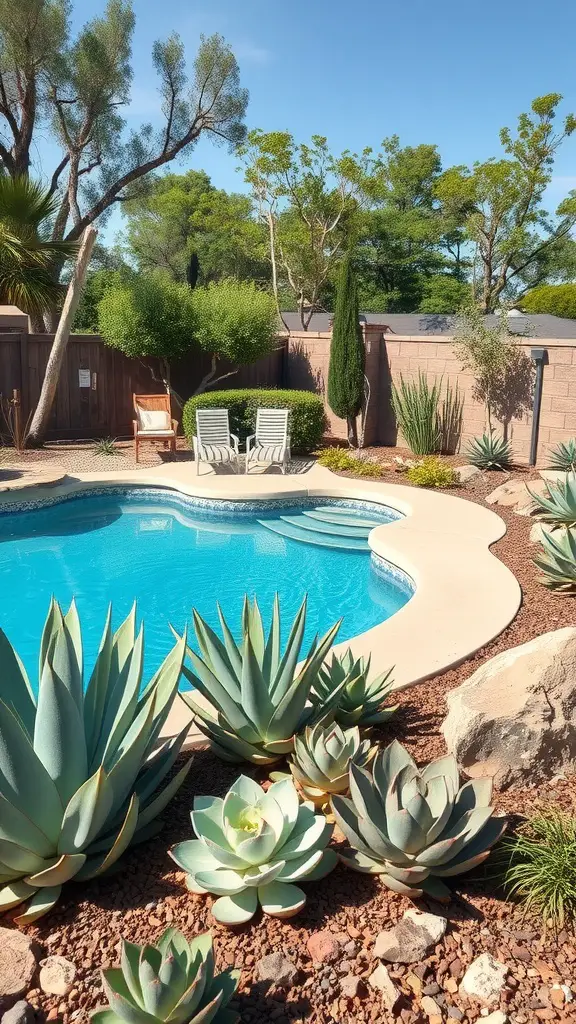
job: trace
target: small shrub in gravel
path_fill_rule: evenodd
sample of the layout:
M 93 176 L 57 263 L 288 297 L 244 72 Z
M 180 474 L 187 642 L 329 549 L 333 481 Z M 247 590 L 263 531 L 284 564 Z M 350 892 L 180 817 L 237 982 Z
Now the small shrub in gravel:
M 458 483 L 458 478 L 453 468 L 445 463 L 436 456 L 429 456 L 424 459 L 421 464 L 409 468 L 407 472 L 407 476 L 410 482 L 417 486 L 436 488 L 440 488 L 453 486 Z
M 519 897 L 528 911 L 537 911 L 545 923 L 561 929 L 568 920 L 573 920 L 576 914 L 576 817 L 554 808 L 545 812 L 537 814 L 526 822 L 514 837 L 507 841 L 505 849 L 509 862 L 505 875 L 506 886 L 511 896 Z

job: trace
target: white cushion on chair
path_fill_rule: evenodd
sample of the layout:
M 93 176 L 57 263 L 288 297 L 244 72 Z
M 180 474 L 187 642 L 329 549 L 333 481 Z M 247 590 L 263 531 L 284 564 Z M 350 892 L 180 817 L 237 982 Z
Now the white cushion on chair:
M 257 444 L 249 451 L 249 461 L 274 462 L 283 462 L 286 452 L 286 446 L 282 444 Z
M 137 413 L 139 432 L 145 432 L 149 433 L 154 432 L 159 432 L 163 433 L 167 432 L 172 433 L 170 416 L 166 410 L 150 410 L 137 406 Z
M 238 457 L 236 452 L 231 446 L 223 444 L 198 444 L 198 448 L 199 458 L 203 461 L 212 463 L 221 462 L 230 462 Z
M 137 437 L 149 436 L 154 438 L 167 436 L 171 437 L 175 436 L 175 432 L 171 429 L 167 429 L 155 430 L 137 430 Z

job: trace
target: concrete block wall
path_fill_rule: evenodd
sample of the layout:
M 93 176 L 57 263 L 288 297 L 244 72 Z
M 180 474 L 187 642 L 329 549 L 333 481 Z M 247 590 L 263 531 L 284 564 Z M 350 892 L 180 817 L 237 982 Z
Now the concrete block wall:
M 366 349 L 366 373 L 370 386 L 370 397 L 365 435 L 366 444 L 403 444 L 403 438 L 397 436 L 391 405 L 391 381 L 398 383 L 401 375 L 406 379 L 414 379 L 422 370 L 431 382 L 440 377 L 458 387 L 464 399 L 462 444 L 486 430 L 485 409 L 473 397 L 474 376 L 463 369 L 449 336 L 411 337 L 386 334 L 376 325 L 365 325 L 364 330 Z M 549 363 L 544 368 L 544 378 L 539 435 L 538 462 L 545 465 L 549 448 L 576 435 L 576 342 L 559 339 L 536 339 L 524 338 L 518 343 L 528 356 L 532 347 L 547 348 Z M 286 373 L 288 387 L 310 389 L 326 397 L 326 391 L 331 339 L 330 333 L 306 332 L 292 332 L 288 341 Z M 521 462 L 528 462 L 532 417 L 531 412 L 510 422 L 508 432 L 517 459 Z M 347 436 L 345 422 L 335 417 L 326 405 L 330 434 L 343 439 Z

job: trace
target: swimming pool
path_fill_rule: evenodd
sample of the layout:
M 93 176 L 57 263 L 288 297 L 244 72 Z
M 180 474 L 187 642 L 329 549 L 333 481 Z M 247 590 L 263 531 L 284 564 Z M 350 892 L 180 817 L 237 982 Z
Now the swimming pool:
M 33 683 L 36 679 L 39 641 L 51 594 L 66 606 L 75 595 L 81 620 L 88 670 L 96 654 L 108 604 L 112 600 L 115 624 L 125 616 L 135 598 L 145 626 L 146 673 L 153 672 L 172 645 L 171 624 L 180 631 L 189 622 L 193 606 L 215 627 L 217 600 L 232 626 L 238 626 L 244 594 L 256 595 L 267 623 L 274 594 L 278 590 L 284 626 L 290 625 L 304 594 L 308 592 L 307 643 L 343 616 L 338 641 L 348 639 L 389 618 L 411 598 L 414 588 L 406 575 L 371 555 L 366 540 L 371 524 L 383 524 L 400 517 L 397 512 L 377 503 L 330 499 L 235 502 L 192 498 L 156 488 L 106 488 L 28 510 L 0 514 L 0 625 L 23 660 Z

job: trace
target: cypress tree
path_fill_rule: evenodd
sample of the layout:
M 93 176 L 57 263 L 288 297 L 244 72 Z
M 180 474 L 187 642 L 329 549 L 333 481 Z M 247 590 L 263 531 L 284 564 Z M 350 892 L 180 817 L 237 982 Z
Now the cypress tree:
M 337 286 L 330 355 L 327 396 L 329 406 L 335 415 L 347 421 L 348 440 L 351 447 L 358 447 L 356 419 L 361 409 L 364 387 L 365 350 L 360 322 L 355 274 L 349 255 L 343 260 Z

